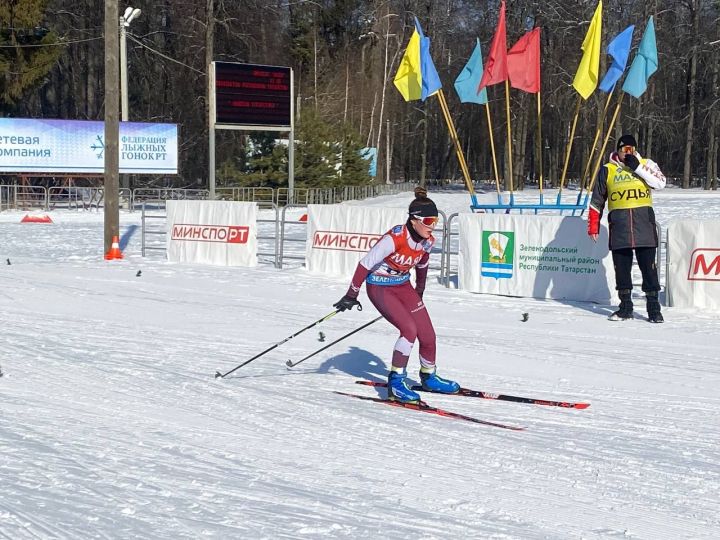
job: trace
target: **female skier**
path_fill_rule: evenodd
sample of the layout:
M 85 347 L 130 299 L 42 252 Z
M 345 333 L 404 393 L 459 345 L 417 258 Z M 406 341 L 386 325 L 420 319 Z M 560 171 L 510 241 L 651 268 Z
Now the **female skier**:
M 455 382 L 441 378 L 436 373 L 436 334 L 422 298 L 425 287 L 429 261 L 429 255 L 435 241 L 432 232 L 438 220 L 438 209 L 422 187 L 416 190 L 416 199 L 409 205 L 409 216 L 405 225 L 396 225 L 377 242 L 358 264 L 347 294 L 333 306 L 341 312 L 360 305 L 357 299 L 363 281 L 367 281 L 367 293 L 370 300 L 383 317 L 400 331 L 400 335 L 394 347 L 391 370 L 388 377 L 388 399 L 400 402 L 420 402 L 420 396 L 406 382 L 406 370 L 410 353 L 417 337 L 419 341 L 420 379 L 424 390 L 448 394 L 457 393 L 461 387 Z M 416 271 L 416 285 L 414 289 L 410 282 L 410 270 L 414 267 Z

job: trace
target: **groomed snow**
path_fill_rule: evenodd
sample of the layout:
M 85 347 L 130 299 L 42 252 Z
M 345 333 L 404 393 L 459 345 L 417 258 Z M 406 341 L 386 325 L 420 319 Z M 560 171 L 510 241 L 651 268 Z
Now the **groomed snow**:
M 139 230 L 129 240 L 123 261 L 102 260 L 103 215 L 92 212 L 51 211 L 54 224 L 19 224 L 24 212 L 0 212 L 0 488 L 0 537 L 15 540 L 29 538 L 193 538 L 311 539 L 315 538 L 710 539 L 720 538 L 720 314 L 665 307 L 666 324 L 652 325 L 644 321 L 644 299 L 636 287 L 636 321 L 615 324 L 606 320 L 612 306 L 477 295 L 441 286 L 433 269 L 425 298 L 437 330 L 440 373 L 474 389 L 542 398 L 591 401 L 588 410 L 572 410 L 458 397 L 429 396 L 429 403 L 489 421 L 526 427 L 515 432 L 407 411 L 337 395 L 334 390 L 372 396 L 385 394 L 353 383 L 358 379 L 384 380 L 396 333 L 384 320 L 291 370 L 284 366 L 378 316 L 363 292 L 364 312 L 341 313 L 221 380 L 214 378 L 332 311 L 332 304 L 344 294 L 347 281 L 308 274 L 296 260 L 280 271 L 265 263 L 252 269 L 170 264 L 157 252 L 141 258 Z M 656 195 L 656 211 L 663 226 L 682 217 L 720 219 L 720 195 L 669 189 Z M 446 213 L 467 209 L 468 194 L 430 194 Z M 353 204 L 407 206 L 412 196 L 406 193 Z M 141 222 L 139 213 L 121 213 L 121 232 Z M 416 352 L 410 362 L 416 379 Z

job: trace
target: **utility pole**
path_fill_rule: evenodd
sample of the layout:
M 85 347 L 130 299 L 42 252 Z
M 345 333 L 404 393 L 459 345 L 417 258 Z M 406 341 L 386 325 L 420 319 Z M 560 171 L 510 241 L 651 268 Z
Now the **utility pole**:
M 120 50 L 119 49 L 120 59 L 120 94 L 121 104 L 120 113 L 122 122 L 127 122 L 129 117 L 128 110 L 129 105 L 127 79 L 127 25 L 124 16 L 121 16 L 119 20 Z M 128 174 L 122 174 L 119 179 L 120 185 L 123 189 L 130 189 L 130 180 Z
M 121 90 L 120 94 L 121 102 L 121 121 L 126 123 L 129 119 L 128 75 L 127 54 L 127 29 L 132 21 L 141 14 L 141 10 L 128 6 L 123 14 L 119 19 L 120 57 L 120 84 Z M 120 180 L 122 189 L 130 189 L 130 176 L 127 174 L 122 174 Z
M 208 118 L 208 143 L 209 147 L 208 162 L 208 167 L 209 171 L 208 182 L 209 200 L 215 200 L 216 196 L 216 173 L 215 150 L 215 133 L 216 111 L 214 105 L 215 83 L 215 71 L 213 62 L 214 52 L 215 17 L 214 0 L 207 0 L 206 11 L 205 56 L 205 66 L 207 70 L 208 100 L 206 109 Z
M 104 127 L 104 254 L 110 250 L 113 236 L 119 236 L 119 71 L 118 0 L 105 0 L 105 98 Z

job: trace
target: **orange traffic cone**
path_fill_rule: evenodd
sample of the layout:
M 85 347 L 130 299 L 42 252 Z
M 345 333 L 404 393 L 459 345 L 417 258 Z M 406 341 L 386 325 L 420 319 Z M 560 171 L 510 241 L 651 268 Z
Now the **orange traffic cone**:
M 112 260 L 123 259 L 123 256 L 119 246 L 119 236 L 113 236 L 112 241 L 111 249 L 104 255 L 105 260 Z

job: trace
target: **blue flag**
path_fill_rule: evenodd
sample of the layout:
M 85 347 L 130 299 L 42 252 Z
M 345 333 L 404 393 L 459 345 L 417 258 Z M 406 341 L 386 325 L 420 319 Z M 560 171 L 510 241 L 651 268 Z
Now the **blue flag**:
M 424 35 L 418 19 L 415 18 L 416 29 L 420 37 L 420 60 L 422 83 L 421 98 L 424 102 L 428 96 L 432 95 L 442 88 L 440 79 L 430 54 L 430 39 Z
M 481 48 L 479 40 L 476 37 L 476 45 L 468 61 L 455 81 L 454 85 L 457 93 L 462 103 L 467 103 L 488 104 L 487 91 L 484 87 L 478 95 L 477 89 L 483 74 L 483 65 Z
M 639 46 L 638 51 L 633 61 L 623 85 L 622 90 L 638 98 L 647 90 L 647 82 L 652 74 L 656 72 L 659 64 L 658 59 L 653 18 L 652 15 L 649 20 Z
M 613 90 L 615 85 L 622 75 L 626 67 L 631 47 L 634 25 L 630 25 L 613 39 L 609 44 L 607 48 L 607 52 L 612 58 L 612 64 L 608 69 L 599 87 L 604 92 L 609 93 Z
M 376 177 L 377 173 L 377 147 L 367 147 L 360 150 L 360 154 L 362 158 L 368 160 L 368 173 L 372 178 Z

